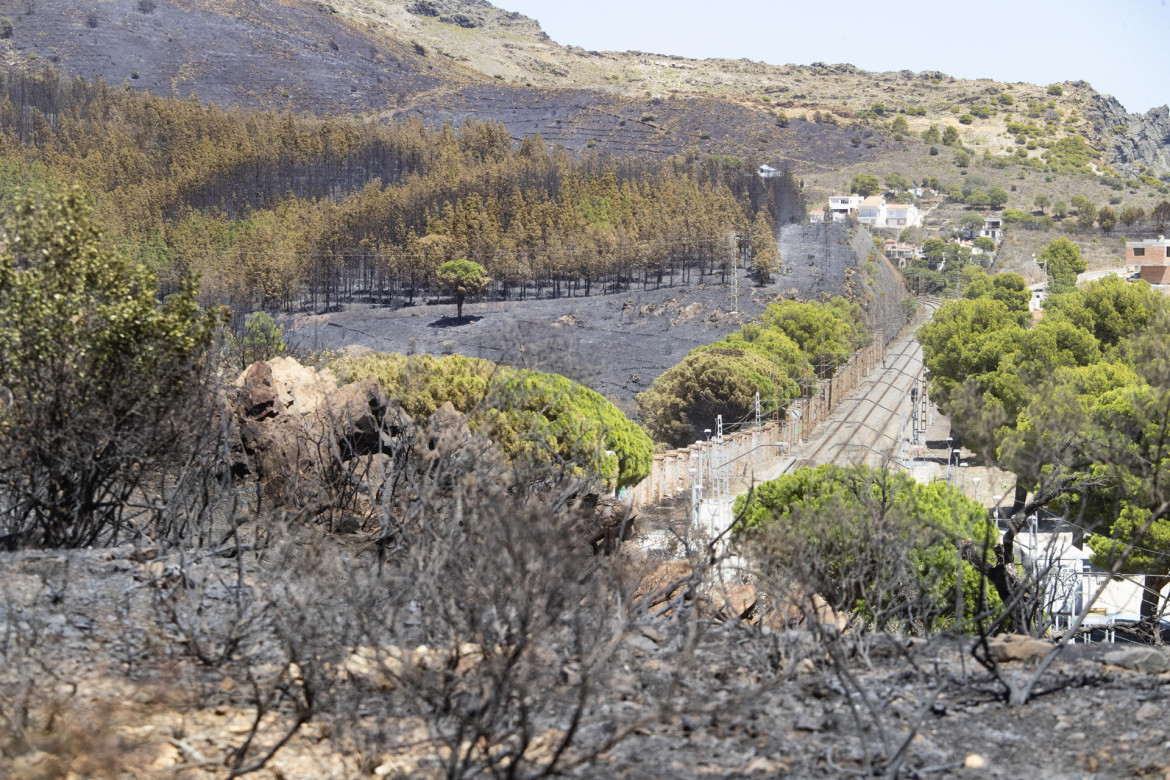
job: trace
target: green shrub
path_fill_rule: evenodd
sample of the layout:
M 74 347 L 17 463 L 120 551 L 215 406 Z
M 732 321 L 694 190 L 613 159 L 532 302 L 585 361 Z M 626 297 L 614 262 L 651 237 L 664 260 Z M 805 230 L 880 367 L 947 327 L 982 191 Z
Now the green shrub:
M 839 297 L 827 303 L 786 301 L 768 306 L 759 325 L 751 324 L 715 343 L 692 350 L 684 360 L 659 377 L 650 389 L 636 398 L 645 426 L 655 440 L 682 447 L 702 438 L 705 429 L 713 428 L 716 416 L 722 414 L 725 424 L 738 422 L 753 412 L 756 392 L 766 408 L 780 408 L 814 386 L 816 376 L 831 377 L 838 366 L 869 341 L 859 307 Z
M 704 438 L 704 429 L 714 428 L 716 416 L 722 414 L 725 424 L 736 423 L 753 412 L 756 392 L 765 403 L 775 397 L 782 403 L 799 394 L 799 386 L 762 357 L 747 349 L 713 345 L 692 353 L 656 379 L 651 389 L 637 396 L 638 407 L 646 428 L 655 439 L 676 447 L 682 447 Z
M 24 543 L 64 548 L 116 543 L 132 538 L 161 542 L 157 525 L 167 510 L 165 498 L 155 502 L 144 495 L 148 485 L 165 493 L 169 488 L 167 465 L 179 461 L 195 483 L 197 449 L 213 423 L 199 391 L 208 375 L 211 345 L 221 317 L 198 309 L 196 282 L 185 279 L 178 292 L 159 304 L 156 279 L 146 268 L 111 250 L 92 221 L 86 195 L 76 188 L 38 200 L 18 198 L 6 229 L 7 246 L 0 258 L 0 385 L 7 400 L 0 407 L 0 534 Z
M 765 328 L 778 330 L 792 340 L 803 352 L 821 377 L 830 378 L 838 366 L 848 360 L 852 353 L 868 343 L 869 335 L 863 326 L 861 308 L 841 297 L 835 297 L 828 303 L 785 301 L 769 305 L 761 318 L 761 323 Z
M 340 380 L 348 382 L 371 376 L 415 421 L 422 422 L 447 402 L 468 416 L 469 427 L 490 437 L 510 460 L 546 466 L 566 463 L 576 472 L 607 479 L 615 478 L 618 488 L 637 484 L 649 474 L 654 449 L 648 436 L 602 395 L 560 375 L 498 366 L 486 360 L 451 354 L 438 357 L 423 355 L 378 354 L 340 360 L 333 367 Z
M 271 315 L 260 310 L 249 317 L 242 336 L 233 333 L 229 335 L 227 345 L 228 357 L 236 368 L 242 371 L 256 361 L 264 361 L 287 354 L 288 350 L 284 340 L 283 330 Z
M 1051 169 L 1060 172 L 1067 172 L 1088 170 L 1089 164 L 1096 155 L 1081 136 L 1073 135 L 1061 139 L 1052 144 L 1043 154 Z
M 959 555 L 964 539 L 990 546 L 999 537 L 984 508 L 942 483 L 920 484 L 907 474 L 863 467 L 845 468 L 827 465 L 804 469 L 760 485 L 749 495 L 737 498 L 733 513 L 745 517 L 740 536 L 763 561 L 765 570 L 787 584 L 811 589 L 836 609 L 850 611 L 881 628 L 894 627 L 928 633 L 954 624 L 959 586 L 957 572 L 962 567 L 963 619 L 1001 606 L 992 589 L 983 587 L 981 575 Z

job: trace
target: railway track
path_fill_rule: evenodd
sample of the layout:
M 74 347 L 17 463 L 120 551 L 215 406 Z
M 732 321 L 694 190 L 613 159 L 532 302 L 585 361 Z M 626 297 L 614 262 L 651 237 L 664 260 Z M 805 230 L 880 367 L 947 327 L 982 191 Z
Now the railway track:
M 845 400 L 827 421 L 814 449 L 794 464 L 792 468 L 829 463 L 839 465 L 864 464 L 878 466 L 896 463 L 903 441 L 900 433 L 909 422 L 912 406 L 912 388 L 919 387 L 918 393 L 924 392 L 922 354 L 915 337 L 916 326 L 900 337 L 886 357 L 884 367 L 868 380 L 869 390 L 862 396 Z M 929 313 L 918 319 L 916 325 L 927 321 L 943 302 L 938 298 L 923 299 L 922 307 Z

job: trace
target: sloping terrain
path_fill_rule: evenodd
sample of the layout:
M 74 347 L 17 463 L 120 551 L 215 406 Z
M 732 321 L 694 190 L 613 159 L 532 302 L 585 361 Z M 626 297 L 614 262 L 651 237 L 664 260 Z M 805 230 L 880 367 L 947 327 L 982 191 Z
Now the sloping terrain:
M 696 60 L 637 52 L 592 52 L 550 41 L 537 22 L 477 0 L 143 0 L 110 0 L 83 5 L 65 0 L 0 0 L 0 13 L 12 22 L 11 36 L 0 44 L 8 62 L 51 63 L 69 72 L 154 91 L 228 104 L 330 115 L 392 116 L 415 113 L 435 122 L 469 116 L 503 121 L 516 138 L 535 131 L 571 149 L 666 155 L 692 148 L 705 152 L 751 154 L 827 168 L 873 158 L 888 148 L 884 127 L 891 117 L 903 115 L 912 134 L 935 124 L 961 129 L 965 142 L 998 153 L 1015 149 L 1008 127 L 1030 105 L 1048 105 L 1062 117 L 1053 139 L 1077 133 L 1124 175 L 1134 175 L 1147 165 L 1155 174 L 1170 171 L 1170 116 L 1164 108 L 1137 116 L 1083 82 L 1064 82 L 1061 95 L 1050 95 L 1045 85 L 955 79 L 938 72 L 867 73 L 850 65 L 772 65 L 744 60 Z
M 823 170 L 872 159 L 892 146 L 886 138 L 875 136 L 871 146 L 852 143 L 855 129 L 796 120 L 781 128 L 770 114 L 715 98 L 701 97 L 639 99 L 582 89 L 537 89 L 496 83 L 472 83 L 454 92 L 424 93 L 396 115 L 419 115 L 435 125 L 448 119 L 459 125 L 466 117 L 504 122 L 515 139 L 538 132 L 548 142 L 576 150 L 595 148 L 620 155 L 668 156 L 687 150 L 747 155 L 774 162 L 782 160 Z
M 740 268 L 738 303 L 734 298 L 733 278 L 712 274 L 689 285 L 574 298 L 471 303 L 464 306 L 465 321 L 456 321 L 452 304 L 445 300 L 395 309 L 366 305 L 348 305 L 343 311 L 294 317 L 287 329 L 293 342 L 307 348 L 336 350 L 353 344 L 382 352 L 459 353 L 515 366 L 558 372 L 601 392 L 632 415 L 634 395 L 649 388 L 658 376 L 683 359 L 691 349 L 719 339 L 759 316 L 768 303 L 779 298 L 820 300 L 846 294 L 862 302 L 875 326 L 892 327 L 891 336 L 901 327 L 901 302 L 906 293 L 889 268 L 875 266 L 873 286 L 858 271 L 859 257 L 865 257 L 870 240 L 864 230 L 852 235 L 843 225 L 785 225 L 779 240 L 784 262 L 771 285 L 760 287 Z
M 975 640 L 914 641 L 879 634 L 857 643 L 858 656 L 834 666 L 814 630 L 768 630 L 733 620 L 723 624 L 701 621 L 692 647 L 687 624 L 667 617 L 640 621 L 614 649 L 587 716 L 636 729 L 583 729 L 569 755 L 579 777 L 674 778 L 743 777 L 845 777 L 869 775 L 883 741 L 907 741 L 900 777 L 1164 777 L 1170 762 L 1165 720 L 1166 656 L 1158 649 L 1095 644 L 1067 646 L 1026 706 L 1008 706 L 1000 683 L 973 660 Z M 231 583 L 237 563 L 209 556 L 210 563 L 192 564 L 150 548 L 122 547 L 108 550 L 0 552 L 0 569 L 8 610 L 0 619 L 10 637 L 0 683 L 17 695 L 28 732 L 4 743 L 3 776 L 25 780 L 55 777 L 173 777 L 193 780 L 228 776 L 238 755 L 263 756 L 286 731 L 290 736 L 250 778 L 312 780 L 319 778 L 444 778 L 450 751 L 436 723 L 396 713 L 379 722 L 377 740 L 361 740 L 360 708 L 392 696 L 391 685 L 374 686 L 377 666 L 343 646 L 331 649 L 337 668 L 301 658 L 314 686 L 332 693 L 304 714 L 281 697 L 254 698 L 283 682 L 269 646 L 198 663 L 183 636 L 218 638 L 222 625 L 183 622 L 202 603 L 221 620 L 224 585 L 183 586 L 181 574 L 210 572 Z M 1027 678 L 1036 656 L 1019 655 L 998 668 L 1005 679 Z M 567 696 L 550 707 L 554 727 L 575 718 Z M 870 698 L 864 710 L 841 681 L 843 669 Z M 286 587 L 302 600 L 275 608 L 289 614 L 308 597 L 294 583 Z M 241 618 L 251 640 L 261 621 L 250 611 Z M 244 591 L 268 596 L 270 586 L 250 579 Z M 475 667 L 463 663 L 450 674 L 475 680 Z M 347 598 L 329 595 L 329 605 L 347 615 Z M 591 756 L 589 748 L 613 734 L 612 746 Z M 1052 647 L 1048 642 L 1020 641 L 1032 653 Z M 245 553 L 248 572 L 257 567 L 255 553 Z M 885 729 L 879 736 L 868 717 Z
M 10 58 L 40 61 L 89 78 L 100 77 L 114 85 L 125 83 L 160 95 L 191 96 L 218 104 L 284 109 L 323 115 L 339 115 L 395 105 L 407 96 L 436 87 L 450 77 L 449 69 L 428 60 L 407 43 L 345 21 L 320 3 L 283 3 L 276 0 L 206 2 L 202 0 L 121 0 L 82 4 L 65 0 L 0 0 L 0 13 L 12 21 L 12 35 L 7 42 Z

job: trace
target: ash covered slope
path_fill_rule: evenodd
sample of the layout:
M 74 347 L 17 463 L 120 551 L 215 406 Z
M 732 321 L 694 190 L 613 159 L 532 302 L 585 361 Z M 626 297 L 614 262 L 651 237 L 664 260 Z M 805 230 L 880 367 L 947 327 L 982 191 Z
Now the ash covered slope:
M 81 4 L 67 0 L 0 0 L 0 14 L 12 21 L 12 34 L 5 44 L 9 61 L 48 62 L 67 73 L 184 98 L 193 95 L 206 102 L 330 115 L 364 112 L 376 107 L 397 105 L 408 97 L 448 82 L 454 77 L 450 65 L 429 60 L 409 43 L 337 14 L 325 3 L 291 3 L 272 0 L 131 0 Z
M 879 156 L 896 145 L 865 112 L 881 104 L 887 117 L 902 114 L 915 134 L 931 123 L 955 124 L 954 105 L 964 110 L 989 103 L 1008 90 L 1018 104 L 1051 100 L 1068 119 L 1059 132 L 1083 134 L 1121 172 L 1131 176 L 1143 164 L 1160 173 L 1170 170 L 1170 121 L 1164 109 L 1133 116 L 1083 82 L 1065 82 L 1063 96 L 1050 96 L 1044 86 L 953 79 L 939 72 L 869 73 L 849 65 L 774 65 L 746 60 L 693 60 L 667 55 L 587 51 L 551 41 L 536 21 L 477 0 L 119 0 L 82 5 L 70 0 L 0 0 L 0 14 L 12 22 L 11 38 L 0 41 L 0 53 L 9 63 L 50 63 L 68 73 L 216 103 L 327 115 L 420 116 L 433 123 L 470 117 L 504 122 L 516 138 L 535 132 L 570 149 L 664 156 L 685 150 L 742 155 L 830 170 Z M 979 120 L 973 128 L 994 144 L 1006 128 L 1007 111 Z
M 673 98 L 641 91 L 638 96 L 596 87 L 606 83 L 605 69 L 581 69 L 575 53 L 548 40 L 536 22 L 480 2 L 431 0 L 323 3 L 304 0 L 119 0 L 84 6 L 70 0 L 0 0 L 0 14 L 13 23 L 10 38 L 0 41 L 0 52 L 10 64 L 51 65 L 67 73 L 183 98 L 191 96 L 219 105 L 294 111 L 322 116 L 419 116 L 436 125 L 447 119 L 459 124 L 467 117 L 505 122 L 516 139 L 535 132 L 566 148 L 664 157 L 690 147 L 727 153 L 763 153 L 772 161 L 785 158 L 806 163 L 845 164 L 873 157 L 888 145 L 878 137 L 866 148 L 850 142 L 855 131 L 835 125 L 816 126 L 798 119 L 788 128 L 779 126 L 770 110 L 708 97 Z

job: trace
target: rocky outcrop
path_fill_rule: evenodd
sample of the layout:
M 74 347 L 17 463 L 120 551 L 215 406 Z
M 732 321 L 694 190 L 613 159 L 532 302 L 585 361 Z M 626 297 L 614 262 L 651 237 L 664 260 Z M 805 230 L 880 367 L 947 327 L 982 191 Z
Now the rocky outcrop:
M 361 517 L 408 516 L 422 491 L 448 491 L 463 480 L 472 479 L 492 486 L 486 493 L 495 495 L 514 486 L 511 466 L 490 440 L 472 432 L 467 417 L 447 402 L 419 425 L 396 403 L 388 399 L 373 377 L 342 385 L 330 370 L 306 367 L 289 357 L 251 364 L 234 383 L 231 400 L 232 471 L 239 478 L 253 477 L 267 506 L 291 510 L 303 518 L 329 513 L 331 528 L 358 528 Z
M 373 378 L 341 386 L 330 370 L 316 371 L 288 357 L 254 363 L 236 380 L 233 403 L 236 434 L 233 438 L 232 467 L 236 475 L 251 474 L 259 481 L 265 498 L 277 505 L 306 505 L 323 498 L 323 484 L 330 471 L 355 458 L 381 451 L 392 437 L 408 432 L 408 419 L 399 407 L 389 403 Z
M 612 496 L 603 496 L 597 493 L 588 493 L 578 500 L 576 508 L 582 519 L 584 532 L 594 553 L 608 555 L 617 552 L 623 542 L 629 540 L 634 534 L 636 517 L 631 506 Z
M 1157 175 L 1170 172 L 1170 107 L 1164 106 L 1152 109 L 1144 114 L 1128 113 L 1119 101 L 1111 96 L 1091 93 L 1083 112 L 1091 127 L 1090 140 L 1103 149 L 1108 163 L 1120 173 L 1131 177 L 1137 175 L 1141 166 L 1148 166 Z

